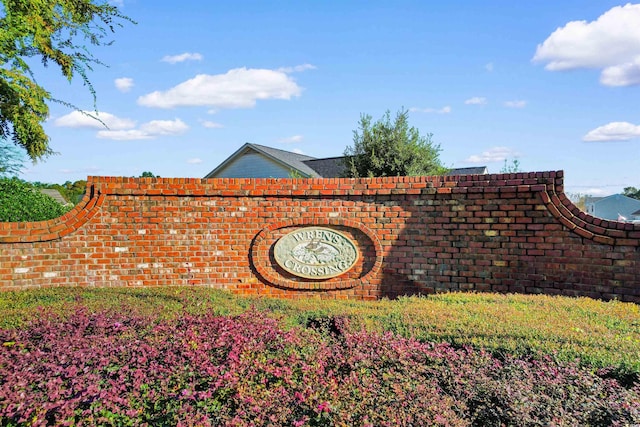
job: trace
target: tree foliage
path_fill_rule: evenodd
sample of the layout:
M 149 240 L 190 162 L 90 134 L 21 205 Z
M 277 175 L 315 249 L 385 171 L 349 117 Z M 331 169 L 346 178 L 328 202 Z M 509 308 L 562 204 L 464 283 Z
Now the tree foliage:
M 625 187 L 622 194 L 628 197 L 634 198 L 640 200 L 640 189 L 633 187 Z
M 92 0 L 1 0 L 3 6 L 0 10 L 0 137 L 10 138 L 16 145 L 24 148 L 31 159 L 36 160 L 50 154 L 49 139 L 41 125 L 49 116 L 48 102 L 57 102 L 75 108 L 68 103 L 55 98 L 43 87 L 37 83 L 29 62 L 35 59 L 41 61 L 43 65 L 56 64 L 65 78 L 70 82 L 76 75 L 80 77 L 93 95 L 95 104 L 95 92 L 88 78 L 88 73 L 93 65 L 102 63 L 89 52 L 87 45 L 100 46 L 111 44 L 107 36 L 114 31 L 114 26 L 125 20 L 132 22 L 128 17 L 120 14 L 117 7 L 106 2 L 99 4 Z
M 69 208 L 62 205 L 52 198 L 42 193 L 32 185 L 16 178 L 0 178 L 0 222 L 42 221 L 55 218 L 60 216 L 67 212 Z
M 507 159 L 504 159 L 504 164 L 501 170 L 501 173 L 513 173 L 522 172 L 519 160 L 515 159 L 514 158 L 510 164 Z
M 354 131 L 353 146 L 346 147 L 345 154 L 346 177 L 374 177 L 397 176 L 436 175 L 444 174 L 447 170 L 441 163 L 439 158 L 440 146 L 432 142 L 432 134 L 420 135 L 419 130 L 408 125 L 408 110 L 401 109 L 393 122 L 388 110 L 380 120 L 373 123 L 370 115 L 362 114 L 359 124 L 359 129 Z
M 56 190 L 69 202 L 73 204 L 77 204 L 81 200 L 84 195 L 86 191 L 87 180 L 79 180 L 74 182 L 67 181 L 63 184 L 54 184 L 38 182 L 33 182 L 32 184 L 35 188 L 42 189 L 52 189 Z
M 18 176 L 24 166 L 25 161 L 25 157 L 23 154 L 21 149 L 12 143 L 3 138 L 0 138 L 0 176 L 11 177 Z
M 592 196 L 588 194 L 580 193 L 581 192 L 571 193 L 567 192 L 566 195 L 573 204 L 577 207 L 583 211 L 586 211 L 586 203 L 587 199 L 591 198 Z

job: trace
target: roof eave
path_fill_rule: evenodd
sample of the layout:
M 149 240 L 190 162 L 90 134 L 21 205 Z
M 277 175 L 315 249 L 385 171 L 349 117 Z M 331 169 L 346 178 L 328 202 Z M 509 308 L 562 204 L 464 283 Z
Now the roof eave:
M 251 144 L 247 144 L 251 146 L 251 148 L 273 161 L 293 171 L 300 173 L 305 178 L 311 178 L 312 176 L 299 169 L 293 165 L 282 160 Z
M 223 162 L 205 176 L 204 178 L 214 178 L 217 173 L 225 168 L 239 157 L 247 152 L 247 151 L 252 150 L 264 156 L 282 166 L 286 168 L 301 174 L 305 178 L 312 178 L 313 176 L 284 161 L 273 156 L 251 143 L 246 143 L 237 150 Z
M 246 143 L 243 145 L 224 161 L 215 168 L 203 178 L 213 178 L 216 173 L 224 169 L 227 165 L 231 163 L 248 149 L 250 148 L 256 150 L 250 143 Z

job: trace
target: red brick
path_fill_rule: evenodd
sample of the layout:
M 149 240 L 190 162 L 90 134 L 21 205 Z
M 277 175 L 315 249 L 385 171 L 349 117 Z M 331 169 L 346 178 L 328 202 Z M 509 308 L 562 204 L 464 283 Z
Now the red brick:
M 598 220 L 576 209 L 562 193 L 562 174 L 544 172 L 484 176 L 306 180 L 270 179 L 147 179 L 92 177 L 87 181 L 93 197 L 83 198 L 84 207 L 77 207 L 61 218 L 41 223 L 0 224 L 0 289 L 16 289 L 26 277 L 30 286 L 45 286 L 57 283 L 41 273 L 63 268 L 65 278 L 73 278 L 77 285 L 111 286 L 115 281 L 129 285 L 155 286 L 187 284 L 224 288 L 237 292 L 295 298 L 311 294 L 325 298 L 376 298 L 407 293 L 465 289 L 558 293 L 554 280 L 573 295 L 603 295 L 610 290 L 596 287 L 607 279 L 638 283 L 640 272 L 638 251 L 640 232 L 631 225 Z M 366 246 L 357 267 L 340 279 L 312 283 L 282 276 L 272 264 L 270 249 L 274 241 L 294 228 L 308 225 L 337 227 Z M 14 276 L 14 268 L 31 268 L 31 275 Z M 635 298 L 625 287 L 619 298 Z M 419 282 L 408 279 L 421 269 Z M 485 237 L 484 231 L 497 231 L 496 237 Z M 127 247 L 128 251 L 114 253 L 114 247 Z M 495 261 L 504 262 L 505 266 L 492 266 Z M 611 260 L 624 261 L 614 265 Z

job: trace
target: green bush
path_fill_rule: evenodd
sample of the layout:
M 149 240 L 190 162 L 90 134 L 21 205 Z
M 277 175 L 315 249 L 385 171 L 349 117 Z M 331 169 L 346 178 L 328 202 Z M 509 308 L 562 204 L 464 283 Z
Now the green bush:
M 41 221 L 56 218 L 67 212 L 69 208 L 62 205 L 50 197 L 40 192 L 30 184 L 16 178 L 0 178 L 0 222 L 8 222 Z

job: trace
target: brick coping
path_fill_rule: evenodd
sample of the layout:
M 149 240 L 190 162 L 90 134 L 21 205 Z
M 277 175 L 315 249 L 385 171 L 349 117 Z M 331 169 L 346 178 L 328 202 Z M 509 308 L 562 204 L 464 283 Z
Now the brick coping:
M 551 215 L 567 228 L 582 237 L 602 244 L 624 246 L 640 246 L 640 224 L 635 224 L 606 220 L 589 215 L 574 205 L 563 192 L 563 171 L 502 174 L 405 177 L 364 178 L 293 179 L 287 178 L 228 178 L 208 179 L 186 178 L 140 178 L 93 176 L 88 177 L 86 193 L 81 202 L 69 212 L 58 218 L 46 221 L 9 223 L 0 223 L 0 243 L 29 243 L 56 240 L 79 229 L 98 213 L 107 196 L 182 197 L 298 197 L 320 198 L 398 195 L 419 195 L 493 193 L 501 195 L 529 192 L 538 194 Z

